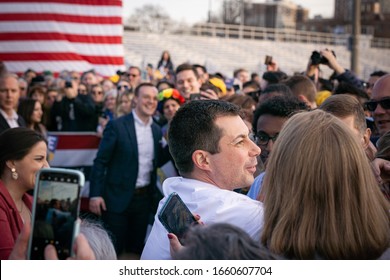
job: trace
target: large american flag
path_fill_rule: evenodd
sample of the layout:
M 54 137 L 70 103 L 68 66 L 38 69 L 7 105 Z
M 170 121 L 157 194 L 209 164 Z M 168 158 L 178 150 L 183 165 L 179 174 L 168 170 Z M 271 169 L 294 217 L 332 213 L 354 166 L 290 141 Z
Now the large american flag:
M 122 37 L 123 33 L 122 16 L 122 1 L 116 0 L 50 0 L 30 1 L 16 0 L 8 1 L 0 0 L 0 61 L 3 61 L 10 72 L 21 73 L 30 68 L 38 72 L 49 70 L 56 73 L 66 70 L 86 71 L 92 69 L 104 76 L 114 75 L 117 70 L 124 68 Z

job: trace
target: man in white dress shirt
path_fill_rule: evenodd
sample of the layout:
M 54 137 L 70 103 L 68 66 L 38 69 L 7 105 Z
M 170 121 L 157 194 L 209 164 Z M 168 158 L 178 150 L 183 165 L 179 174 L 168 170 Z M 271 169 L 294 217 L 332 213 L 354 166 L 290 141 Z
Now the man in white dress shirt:
M 115 247 L 118 256 L 128 252 L 141 255 L 150 213 L 155 213 L 160 196 L 156 187 L 156 169 L 163 160 L 162 133 L 160 127 L 154 123 L 152 117 L 157 107 L 157 88 L 151 83 L 142 83 L 135 90 L 134 101 L 136 105 L 132 113 L 109 122 L 106 126 L 90 176 L 90 211 L 102 217 L 104 224 L 112 234 Z
M 253 175 L 256 170 L 257 157 L 260 153 L 260 149 L 249 137 L 250 132 L 239 114 L 239 108 L 235 105 L 224 101 L 212 100 L 201 100 L 187 103 L 179 109 L 172 121 L 168 132 L 170 152 L 182 177 L 174 177 L 166 179 L 163 184 L 164 198 L 160 201 L 157 213 L 161 209 L 167 198 L 173 192 L 177 192 L 192 213 L 199 214 L 202 221 L 206 224 L 221 222 L 226 222 L 240 227 L 256 240 L 260 240 L 260 232 L 263 222 L 263 207 L 261 203 L 233 191 L 237 188 L 251 185 L 254 179 Z M 156 215 L 154 224 L 140 259 L 170 259 L 169 241 L 167 237 L 168 232 L 160 222 Z

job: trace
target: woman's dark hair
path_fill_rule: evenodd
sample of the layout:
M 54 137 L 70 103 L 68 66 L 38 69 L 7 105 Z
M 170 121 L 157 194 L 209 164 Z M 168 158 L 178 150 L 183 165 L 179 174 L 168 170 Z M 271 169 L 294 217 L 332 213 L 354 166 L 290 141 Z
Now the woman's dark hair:
M 24 120 L 25 120 L 26 124 L 31 125 L 32 123 L 31 117 L 35 107 L 36 102 L 39 102 L 36 100 L 31 98 L 27 98 L 21 100 L 18 107 L 18 114 L 21 115 Z
M 24 158 L 36 144 L 43 141 L 43 142 L 47 143 L 43 135 L 31 129 L 22 127 L 18 127 L 5 130 L 0 135 L 0 176 L 2 176 L 6 165 L 6 161 L 11 160 L 20 160 Z

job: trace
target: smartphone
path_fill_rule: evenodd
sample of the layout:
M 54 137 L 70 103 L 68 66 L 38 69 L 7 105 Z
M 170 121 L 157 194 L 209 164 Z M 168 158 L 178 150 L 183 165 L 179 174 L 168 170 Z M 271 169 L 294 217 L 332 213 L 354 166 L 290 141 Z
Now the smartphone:
M 265 58 L 264 64 L 266 65 L 270 65 L 272 62 L 272 56 L 266 55 Z
M 240 90 L 240 85 L 236 84 L 234 84 L 233 87 L 235 93 L 238 93 Z
M 190 94 L 190 100 L 200 100 L 201 98 L 201 94 L 199 93 L 192 93 L 194 94 Z
M 60 168 L 46 168 L 40 170 L 37 174 L 34 192 L 34 199 L 32 215 L 32 226 L 28 249 L 28 259 L 40 260 L 44 260 L 44 250 L 47 244 L 51 244 L 55 246 L 59 259 L 65 259 L 73 255 L 72 251 L 74 238 L 77 236 L 79 229 L 79 220 L 78 220 L 80 205 L 80 193 L 85 181 L 84 175 L 80 171 Z
M 169 233 L 174 233 L 179 239 L 182 244 L 186 232 L 190 226 L 197 225 L 198 223 L 196 219 L 177 193 L 172 193 L 168 198 L 158 215 L 159 220 L 162 223 Z

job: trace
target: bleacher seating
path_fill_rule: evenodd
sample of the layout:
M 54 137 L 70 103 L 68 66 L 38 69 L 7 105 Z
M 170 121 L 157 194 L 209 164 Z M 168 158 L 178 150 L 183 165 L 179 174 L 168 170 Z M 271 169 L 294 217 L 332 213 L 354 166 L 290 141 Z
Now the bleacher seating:
M 234 39 L 185 35 L 163 34 L 151 34 L 139 32 L 125 31 L 124 33 L 123 42 L 125 50 L 125 60 L 127 65 L 134 65 L 145 67 L 147 63 L 152 63 L 155 67 L 163 50 L 168 50 L 171 54 L 173 62 L 176 66 L 184 62 L 196 63 L 206 65 L 210 73 L 220 72 L 230 78 L 233 74 L 234 69 L 241 68 L 245 68 L 252 72 L 262 73 L 266 68 L 263 64 L 265 55 L 271 55 L 278 63 L 281 69 L 290 75 L 296 72 L 301 72 L 305 70 L 307 64 L 312 51 L 327 48 L 334 50 L 341 65 L 350 69 L 350 52 L 343 46 L 330 46 L 290 42 L 280 42 L 260 40 Z M 390 72 L 390 49 L 370 49 L 360 49 L 360 73 L 359 77 L 363 79 L 368 79 L 370 73 L 376 70 L 382 70 Z M 332 73 L 327 66 L 321 66 L 324 77 L 329 77 Z

